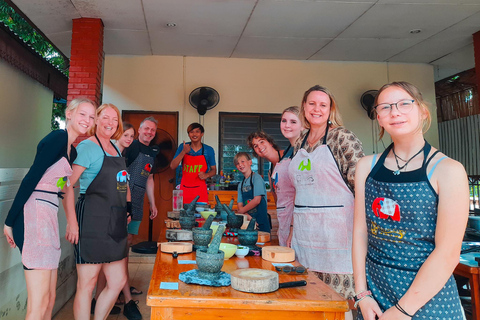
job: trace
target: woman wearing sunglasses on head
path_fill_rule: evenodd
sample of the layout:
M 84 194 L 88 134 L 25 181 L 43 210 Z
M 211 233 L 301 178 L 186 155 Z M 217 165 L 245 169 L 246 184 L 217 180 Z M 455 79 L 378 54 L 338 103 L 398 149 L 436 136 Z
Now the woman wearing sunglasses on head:
M 469 193 L 467 177 L 462 165 L 441 153 L 424 140 L 424 133 L 430 125 L 430 112 L 418 88 L 406 82 L 394 82 L 383 86 L 379 91 L 375 101 L 375 109 L 382 136 L 385 131 L 390 134 L 393 142 L 382 154 L 365 157 L 358 163 L 355 180 L 356 191 L 353 246 L 353 262 L 356 296 L 356 305 L 360 307 L 359 319 L 373 320 L 377 318 L 382 319 L 465 319 L 452 273 L 458 262 L 469 209 Z

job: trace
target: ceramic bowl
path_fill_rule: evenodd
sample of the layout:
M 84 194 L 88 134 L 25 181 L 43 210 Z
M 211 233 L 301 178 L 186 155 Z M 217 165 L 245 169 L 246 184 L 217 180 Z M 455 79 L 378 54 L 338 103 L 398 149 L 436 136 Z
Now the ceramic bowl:
M 224 259 L 226 260 L 232 257 L 235 253 L 237 249 L 237 245 L 232 244 L 228 243 L 220 243 L 219 250 L 223 251 L 224 253 Z
M 213 231 L 212 233 L 214 236 L 219 226 L 218 223 L 212 222 L 212 226 L 211 224 L 210 229 L 214 230 Z
M 237 246 L 237 248 L 235 252 L 235 255 L 240 258 L 244 258 L 248 253 L 249 252 L 249 248 L 244 246 Z
M 216 212 L 214 211 L 203 211 L 200 213 L 202 217 L 206 220 L 207 220 L 210 215 L 213 215 L 214 217 L 216 216 Z

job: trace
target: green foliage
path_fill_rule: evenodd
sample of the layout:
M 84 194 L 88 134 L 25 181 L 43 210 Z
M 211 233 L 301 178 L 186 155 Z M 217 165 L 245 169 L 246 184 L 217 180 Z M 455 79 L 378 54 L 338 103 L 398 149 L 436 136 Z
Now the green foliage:
M 59 125 L 60 125 L 57 119 L 65 120 L 65 114 L 66 104 L 62 103 L 53 103 L 52 109 L 51 128 L 53 130 L 55 130 L 59 129 Z
M 61 54 L 53 47 L 51 43 L 47 40 L 39 33 L 21 16 L 11 7 L 4 0 L 0 0 L 0 21 L 40 55 L 61 72 L 67 76 L 68 76 L 68 67 L 67 62 Z

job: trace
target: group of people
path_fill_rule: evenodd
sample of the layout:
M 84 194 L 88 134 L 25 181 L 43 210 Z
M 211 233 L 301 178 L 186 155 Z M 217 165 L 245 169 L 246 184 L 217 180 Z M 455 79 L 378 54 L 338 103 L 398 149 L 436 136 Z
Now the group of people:
M 279 245 L 294 247 L 298 261 L 346 299 L 353 299 L 354 309 L 359 309 L 356 319 L 465 319 L 452 273 L 459 260 L 461 245 L 468 215 L 469 194 L 467 177 L 463 166 L 432 147 L 423 137 L 431 122 L 430 111 L 418 88 L 408 82 L 394 82 L 381 87 L 375 99 L 374 110 L 380 129 L 380 139 L 387 131 L 393 142 L 382 154 L 365 156 L 361 141 L 343 125 L 339 107 L 333 95 L 327 88 L 316 85 L 305 92 L 300 107 L 285 108 L 281 118 L 280 130 L 291 145 L 282 151 L 269 135 L 261 131 L 252 133 L 246 140 L 255 155 L 271 162 L 269 175 L 277 206 Z M 155 135 L 156 121 L 149 117 L 139 126 L 139 139 L 132 142 L 135 129 L 121 125 L 119 109 L 109 104 L 97 108 L 88 100 L 73 100 L 66 111 L 67 129 L 50 133 L 40 142 L 34 164 L 22 183 L 5 223 L 4 231 L 11 246 L 18 246 L 22 254 L 28 293 L 27 318 L 34 312 L 50 318 L 55 295 L 56 271 L 60 255 L 57 213 L 59 191 L 65 191 L 64 205 L 67 216 L 66 238 L 75 245 L 78 279 L 74 308 L 75 319 L 87 319 L 90 313 L 91 295 L 98 279 L 95 312 L 95 319 L 103 319 L 111 310 L 121 289 L 125 297 L 126 307 L 132 303 L 126 271 L 129 234 L 135 234 L 142 217 L 145 189 L 150 202 L 151 219 L 157 214 L 153 192 L 152 166 L 157 149 L 148 146 Z M 208 202 L 205 180 L 216 173 L 214 149 L 202 143 L 204 127 L 195 122 L 186 129 L 192 142 L 180 144 L 171 166 L 175 170 L 182 162 L 182 188 L 185 202 L 200 194 L 200 201 Z M 234 165 L 245 176 L 238 187 L 238 211 L 256 219 L 259 230 L 270 232 L 271 224 L 268 218 L 265 185 L 262 177 L 251 169 L 252 161 L 249 154 L 242 152 L 235 156 Z M 74 209 L 72 187 L 80 179 L 80 197 Z M 73 148 L 73 140 L 89 131 L 95 135 Z M 106 281 L 98 277 L 102 270 Z M 345 318 L 354 317 L 350 311 Z
M 282 134 L 291 142 L 287 150 L 280 150 L 272 138 L 264 132 L 253 133 L 246 139 L 254 155 L 270 161 L 272 165 L 269 176 L 276 200 L 279 227 L 278 236 L 280 245 L 294 247 L 297 260 L 346 299 L 351 299 L 359 319 L 465 319 L 452 273 L 458 262 L 468 214 L 469 193 L 467 177 L 463 166 L 432 147 L 423 137 L 431 122 L 430 111 L 419 89 L 407 82 L 394 82 L 381 87 L 375 99 L 374 110 L 380 129 L 380 139 L 387 131 L 393 142 L 382 154 L 365 156 L 361 142 L 354 134 L 343 126 L 338 105 L 333 95 L 327 88 L 316 85 L 305 92 L 300 107 L 291 107 L 284 110 L 280 126 Z M 353 318 L 353 313 L 346 313 L 346 319 Z
M 138 320 L 142 318 L 132 294 L 142 293 L 128 284 L 128 252 L 133 236 L 137 234 L 143 215 L 143 202 L 146 193 L 150 203 L 151 220 L 157 215 L 154 197 L 153 173 L 158 146 L 149 146 L 156 134 L 157 122 L 152 116 L 143 120 L 138 130 L 138 140 L 134 140 L 135 128 L 129 124 L 122 124 L 120 110 L 114 104 L 103 104 L 97 108 L 93 102 L 87 99 L 73 99 L 66 109 L 66 129 L 53 131 L 40 141 L 33 165 L 23 180 L 5 221 L 4 232 L 11 247 L 17 246 L 21 252 L 28 292 L 26 319 L 51 319 L 55 299 L 57 274 L 60 257 L 60 243 L 57 213 L 61 197 L 67 218 L 66 239 L 74 245 L 78 280 L 73 310 L 75 319 L 90 319 L 90 314 L 94 314 L 94 319 L 106 319 L 123 292 L 124 308 L 123 313 L 130 320 Z M 73 187 L 79 181 L 80 196 L 75 204 Z M 78 136 L 87 134 L 91 136 L 74 147 L 73 143 Z M 92 293 L 96 286 L 96 294 L 92 301 Z

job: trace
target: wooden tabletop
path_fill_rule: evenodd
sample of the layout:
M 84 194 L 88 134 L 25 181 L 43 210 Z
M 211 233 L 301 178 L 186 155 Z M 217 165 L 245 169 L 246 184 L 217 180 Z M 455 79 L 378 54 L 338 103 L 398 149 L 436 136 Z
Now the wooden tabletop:
M 178 279 L 179 273 L 197 268 L 195 264 L 179 264 L 177 260 L 195 260 L 195 253 L 180 254 L 176 260 L 169 253 L 163 253 L 159 250 L 157 254 L 154 268 L 147 296 L 147 305 L 152 307 L 175 308 L 181 307 L 186 308 L 193 308 L 200 307 L 204 310 L 210 308 L 216 309 L 220 308 L 250 310 L 259 310 L 305 311 L 312 312 L 319 311 L 338 312 L 342 313 L 348 311 L 348 303 L 332 289 L 326 285 L 311 272 L 306 275 L 291 275 L 279 274 L 279 282 L 285 282 L 303 280 L 307 280 L 307 286 L 294 288 L 283 288 L 271 293 L 259 294 L 241 292 L 234 290 L 231 286 L 223 287 L 215 287 L 187 284 Z M 274 270 L 273 264 L 258 257 L 251 256 L 244 258 L 239 258 L 235 256 L 225 261 L 222 271 L 229 273 L 239 268 L 259 268 L 269 270 Z M 160 289 L 161 282 L 178 282 L 178 290 L 172 290 Z M 292 265 L 299 265 L 296 261 Z

